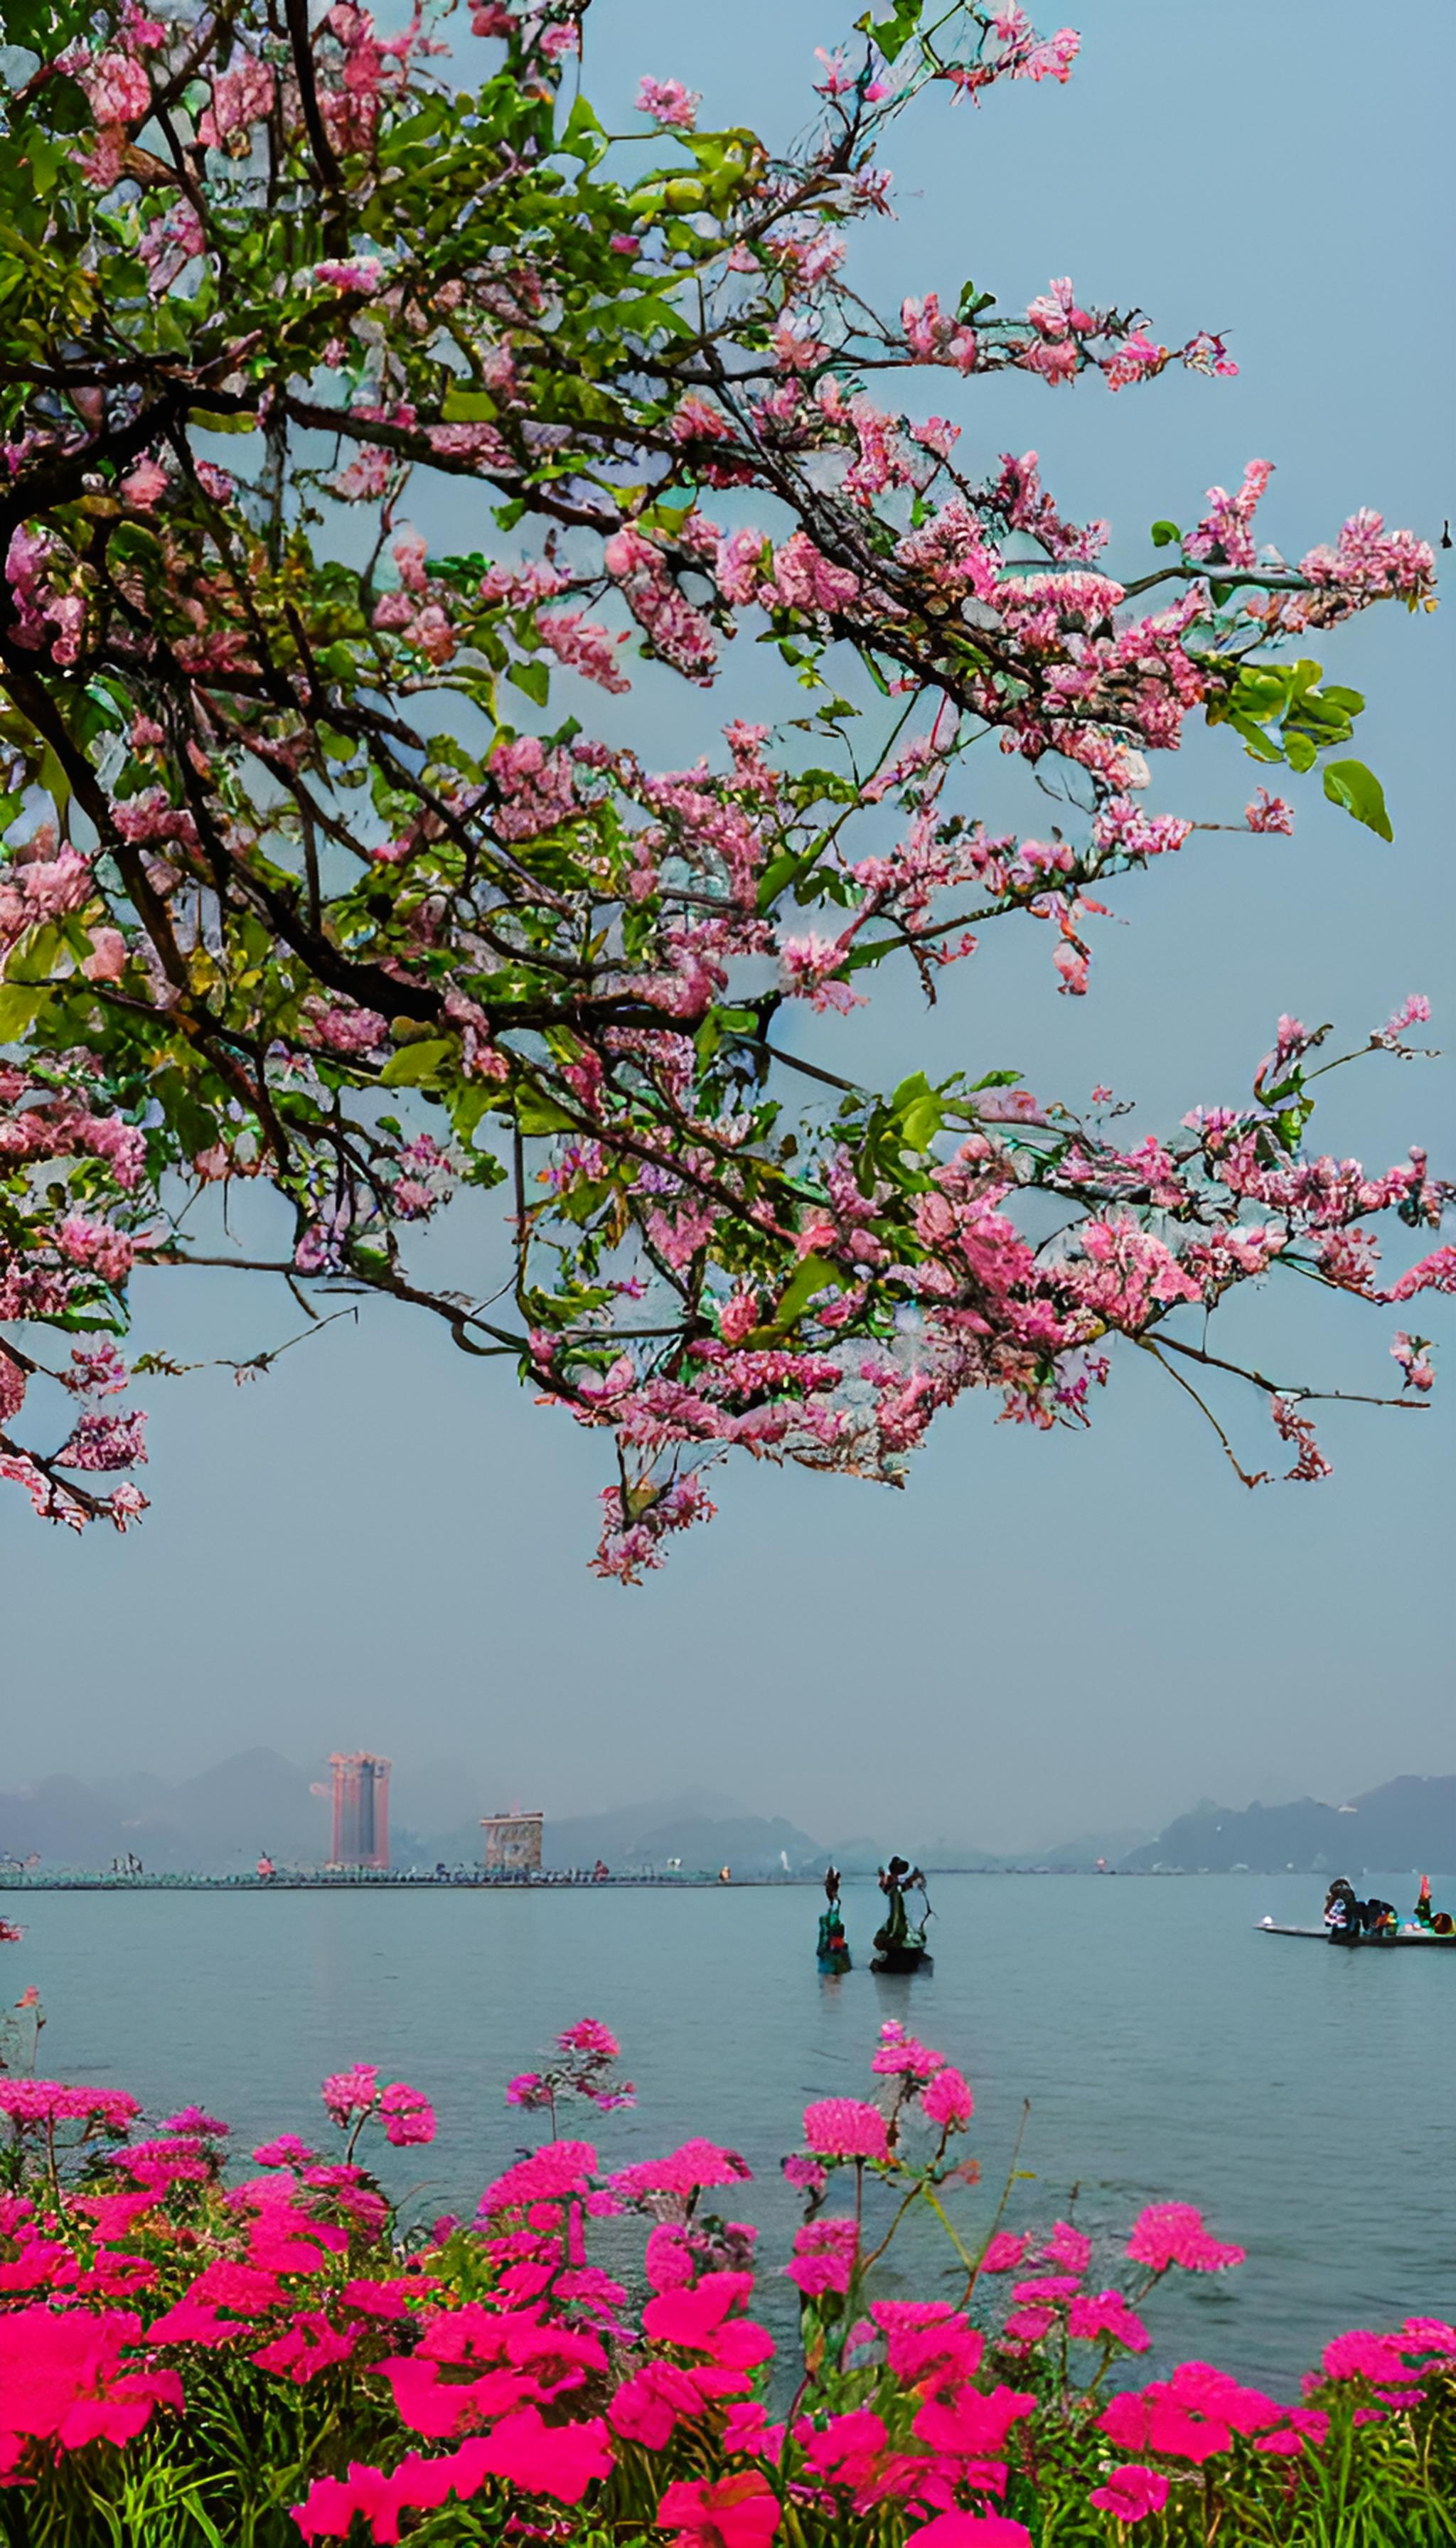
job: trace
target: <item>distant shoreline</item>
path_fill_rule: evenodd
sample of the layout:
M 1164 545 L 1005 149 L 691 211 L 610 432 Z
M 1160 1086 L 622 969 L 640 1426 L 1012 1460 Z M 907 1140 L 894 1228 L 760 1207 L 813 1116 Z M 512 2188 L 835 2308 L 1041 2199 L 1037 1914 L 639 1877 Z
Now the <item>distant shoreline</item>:
M 292 1891 L 322 1893 L 465 1890 L 496 1893 L 629 1889 L 732 1890 L 773 1888 L 820 1890 L 821 1873 L 722 1876 L 706 1871 L 621 1871 L 598 1876 L 588 1870 L 550 1870 L 528 1876 L 489 1874 L 472 1869 L 439 1874 L 366 1870 L 279 1872 L 267 1878 L 251 1874 L 55 1872 L 48 1874 L 0 1869 L 0 1893 L 86 1892 L 204 1892 L 265 1894 Z M 1305 1868 L 1130 1868 L 1052 1867 L 1029 1864 L 987 1867 L 946 1866 L 926 1869 L 928 1875 L 1083 1877 L 1100 1873 L 1126 1880 L 1206 1875 L 1299 1875 L 1320 1879 L 1328 1870 Z M 1358 1875 L 1391 1870 L 1356 1868 Z

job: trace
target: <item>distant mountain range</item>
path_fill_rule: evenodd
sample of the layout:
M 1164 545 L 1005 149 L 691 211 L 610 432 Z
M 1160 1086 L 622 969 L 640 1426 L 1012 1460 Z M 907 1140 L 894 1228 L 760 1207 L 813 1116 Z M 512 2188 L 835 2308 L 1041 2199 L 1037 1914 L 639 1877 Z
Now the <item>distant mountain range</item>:
M 1456 1871 L 1456 1777 L 1402 1776 L 1336 1807 L 1308 1797 L 1278 1806 L 1251 1805 L 1241 1812 L 1207 1802 L 1171 1823 L 1162 1833 L 1119 1862 L 1127 1871 L 1284 1871 L 1348 1873 L 1417 1870 Z
M 311 1792 L 315 1775 L 262 1747 L 241 1752 L 200 1775 L 174 1783 L 141 1773 L 118 1779 L 89 1781 L 57 1774 L 19 1791 L 0 1793 L 0 1856 L 24 1860 L 37 1853 L 46 1868 L 108 1868 L 114 1858 L 136 1855 L 150 1871 L 235 1872 L 253 1865 L 264 1848 L 281 1864 L 318 1865 L 327 1857 L 330 1831 L 327 1801 Z
M 62 1774 L 0 1796 L 0 1859 L 24 1862 L 36 1856 L 46 1869 L 99 1870 L 131 1855 L 152 1872 L 239 1872 L 251 1867 L 265 1849 L 279 1866 L 317 1866 L 326 1860 L 330 1837 L 328 1798 L 317 1791 L 322 1776 L 261 1746 L 238 1754 L 199 1776 L 173 1784 L 145 1774 L 89 1781 Z M 615 1869 L 664 1868 L 675 1860 L 688 1872 L 713 1871 L 728 1864 L 736 1874 L 761 1876 L 821 1870 L 830 1853 L 811 1836 L 781 1817 L 759 1817 L 731 1798 L 700 1788 L 589 1817 L 546 1820 L 544 1862 L 552 1869 L 592 1866 L 599 1858 Z M 395 1866 L 479 1865 L 483 1848 L 478 1817 L 444 1830 L 415 1830 L 395 1818 L 391 1852 Z
M 927 1842 L 906 1830 L 827 1845 L 783 1818 L 756 1815 L 740 1801 L 704 1787 L 592 1815 L 545 1820 L 544 1855 L 548 1868 L 590 1867 L 599 1859 L 616 1871 L 664 1869 L 676 1861 L 688 1873 L 715 1872 L 724 1866 L 744 1877 L 818 1874 L 833 1858 L 847 1875 L 871 1874 L 893 1846 L 917 1857 L 928 1869 L 1090 1869 L 1101 1860 L 1123 1871 L 1398 1871 L 1408 1867 L 1456 1873 L 1456 1777 L 1406 1776 L 1336 1806 L 1308 1798 L 1242 1810 L 1204 1802 L 1151 1838 L 1126 1831 L 1089 1836 L 1038 1852 L 988 1853 L 949 1839 Z M 131 1854 L 152 1872 L 240 1872 L 265 1849 L 280 1866 L 320 1866 L 329 1846 L 329 1806 L 314 1773 L 262 1747 L 244 1751 L 200 1775 L 174 1783 L 146 1774 L 94 1781 L 60 1774 L 0 1796 L 0 1860 L 39 1858 L 45 1869 L 101 1869 Z M 443 1829 L 414 1829 L 396 1816 L 392 1836 L 396 1867 L 478 1865 L 482 1845 L 477 1817 Z M 462 1781 L 434 1780 L 413 1790 L 426 1815 L 461 1797 Z M 411 1783 L 402 1773 L 398 1783 L 408 1801 Z

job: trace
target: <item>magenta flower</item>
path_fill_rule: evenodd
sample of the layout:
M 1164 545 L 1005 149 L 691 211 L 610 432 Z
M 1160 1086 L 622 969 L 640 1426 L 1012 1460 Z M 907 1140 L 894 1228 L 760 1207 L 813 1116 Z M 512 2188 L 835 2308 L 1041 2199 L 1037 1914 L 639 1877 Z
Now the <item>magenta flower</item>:
M 1131 2259 L 1161 2273 L 1176 2264 L 1186 2271 L 1215 2272 L 1243 2263 L 1246 2253 L 1241 2247 L 1216 2240 L 1205 2227 L 1199 2210 L 1187 2205 L 1172 2203 L 1146 2207 L 1136 2222 L 1125 2251 Z
M 358 2062 L 349 2069 L 327 2076 L 322 2083 L 320 2093 L 331 2119 L 342 2128 L 354 2114 L 366 2115 L 372 2110 L 375 2100 L 378 2074 L 377 2065 Z
M 379 2100 L 379 2112 L 386 2120 L 386 2137 L 393 2145 L 427 2143 L 433 2139 L 436 2127 L 434 2110 L 422 2093 L 403 2082 L 396 2082 L 386 2087 Z
M 870 2068 L 877 2075 L 893 2076 L 900 2075 L 914 2079 L 927 2078 L 945 2065 L 946 2056 L 911 2038 L 898 2021 L 889 2020 L 880 2028 L 880 2044 L 871 2057 Z
M 230 2130 L 227 2123 L 207 2115 L 197 2105 L 190 2105 L 164 2121 L 160 2129 L 166 2134 L 189 2135 L 212 2138 L 225 2138 Z
M 990 2239 L 980 2262 L 980 2272 L 992 2274 L 1001 2274 L 1015 2271 L 1021 2264 L 1031 2243 L 1030 2233 L 1015 2233 L 997 2230 Z
M 790 2154 L 781 2160 L 781 2173 L 791 2186 L 816 2196 L 824 2192 L 828 2182 L 826 2171 L 817 2161 L 803 2154 Z
M 1361 2378 L 1381 2386 L 1415 2382 L 1420 2375 L 1404 2361 L 1398 2340 L 1357 2328 L 1333 2339 L 1324 2347 L 1321 2359 L 1324 2372 L 1330 2379 Z
M 888 2155 L 885 2119 L 878 2109 L 864 2102 L 844 2098 L 828 2098 L 810 2105 L 804 2112 L 804 2136 L 811 2152 L 833 2158 L 884 2159 Z
M 769 2548 L 782 2517 L 779 2502 L 762 2471 L 754 2468 L 711 2482 L 681 2480 L 668 2488 L 659 2504 L 657 2525 L 676 2530 L 675 2548 Z
M 563 2031 L 558 2040 L 563 2052 L 577 2051 L 594 2060 L 609 2060 L 617 2057 L 620 2050 L 619 2043 L 605 2026 L 591 2018 L 584 2018 Z
M 1169 2491 L 1169 2479 L 1161 2473 L 1144 2465 L 1134 2463 L 1113 2471 L 1101 2486 L 1090 2493 L 1088 2501 L 1093 2507 L 1112 2513 L 1123 2523 L 1132 2524 L 1161 2510 L 1166 2502 Z
M 970 2513 L 956 2509 L 944 2512 L 906 2534 L 905 2548 L 1035 2548 L 1031 2532 L 1017 2519 L 998 2513 Z
M 701 2188 L 722 2186 L 751 2179 L 752 2171 L 740 2154 L 700 2138 L 687 2141 L 661 2159 L 638 2162 L 616 2172 L 610 2180 L 614 2190 L 631 2197 L 663 2192 L 685 2196 Z
M 590 2485 L 609 2475 L 613 2463 L 605 2424 L 599 2416 L 560 2426 L 548 2426 L 535 2408 L 528 2406 L 503 2416 L 492 2430 L 482 2456 L 489 2472 L 529 2494 L 546 2494 L 568 2503 L 579 2502 Z
M 280 2168 L 306 2165 L 317 2156 L 310 2146 L 295 2134 L 283 2134 L 256 2147 L 250 2155 L 264 2168 Z
M 948 2064 L 938 2071 L 921 2093 L 922 2110 L 928 2122 L 938 2129 L 961 2130 L 969 2123 L 974 2111 L 973 2094 L 959 2070 Z
M 481 2219 L 544 2201 L 555 2201 L 569 2193 L 583 2192 L 598 2161 L 595 2147 L 583 2141 L 563 2140 L 545 2146 L 511 2168 L 488 2186 L 482 2200 Z
M 1094 2340 L 1109 2336 L 1132 2352 L 1143 2352 L 1150 2348 L 1151 2339 L 1143 2323 L 1131 2309 L 1123 2295 L 1115 2290 L 1100 2293 L 1077 2295 L 1070 2300 L 1067 2320 L 1068 2333 L 1073 2339 Z
M 1050 2236 L 1041 2250 L 1042 2259 L 1078 2278 L 1086 2272 L 1092 2253 L 1092 2240 L 1069 2223 L 1058 2221 L 1054 2226 Z
M 505 2102 L 509 2105 L 519 2106 L 530 2110 L 545 2101 L 545 2087 L 541 2074 L 527 2071 L 508 2080 L 505 2091 Z
M 817 2298 L 826 2292 L 849 2293 L 858 2253 L 858 2232 L 853 2220 L 817 2221 L 801 2228 L 795 2235 L 793 2260 L 782 2269 L 807 2298 Z
M 76 2121 L 85 2123 L 98 2122 L 108 2131 L 122 2132 L 140 2112 L 138 2101 L 123 2091 L 91 2088 L 45 2080 L 0 2078 L 0 2113 L 8 2114 L 16 2125 Z

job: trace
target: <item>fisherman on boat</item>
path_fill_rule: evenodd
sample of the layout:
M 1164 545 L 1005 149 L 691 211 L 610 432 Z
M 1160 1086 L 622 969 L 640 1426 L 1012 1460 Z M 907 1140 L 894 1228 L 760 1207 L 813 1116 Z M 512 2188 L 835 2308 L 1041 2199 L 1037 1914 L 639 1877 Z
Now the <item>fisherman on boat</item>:
M 841 1879 L 839 1871 L 831 1863 L 824 1877 L 826 1909 L 819 1917 L 817 1951 L 818 1969 L 826 1973 L 841 1974 L 853 1969 L 839 1897 Z
M 873 1970 L 910 1971 L 930 1961 L 926 1941 L 925 1924 L 931 1914 L 927 1898 L 919 1925 L 910 1922 L 905 1899 L 906 1893 L 917 1889 L 925 1895 L 925 1879 L 922 1871 L 898 1856 L 891 1858 L 888 1867 L 877 1869 L 877 1881 L 888 1902 L 887 1916 L 873 1938 L 875 1953 L 871 1966 Z
M 1366 1936 L 1377 1940 L 1396 1937 L 1399 1921 L 1395 1906 L 1375 1895 L 1363 1902 L 1356 1897 L 1347 1879 L 1339 1877 L 1330 1885 L 1324 1906 L 1323 1921 L 1333 1941 L 1355 1947 Z
M 1322 1917 L 1333 1940 L 1353 1947 L 1360 1942 L 1363 1926 L 1364 1905 L 1358 1900 L 1348 1880 L 1341 1876 L 1333 1881 L 1328 1889 Z

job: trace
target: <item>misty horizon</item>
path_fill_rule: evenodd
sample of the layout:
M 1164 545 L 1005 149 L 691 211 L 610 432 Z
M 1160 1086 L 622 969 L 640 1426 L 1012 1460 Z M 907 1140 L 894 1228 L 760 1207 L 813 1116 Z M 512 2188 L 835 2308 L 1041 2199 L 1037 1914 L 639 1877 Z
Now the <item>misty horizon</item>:
M 1309 1800 L 1336 1808 L 1401 1778 L 1438 1778 L 1453 1774 L 1450 1765 L 1417 1766 L 1403 1760 L 1347 1792 L 1323 1793 L 1311 1780 L 1267 1774 L 1246 1790 L 1192 1789 L 1170 1798 L 1162 1815 L 1111 1825 L 1097 1817 L 1018 1828 L 955 1819 L 934 1805 L 895 1818 L 866 1798 L 861 1820 L 816 1821 L 766 1777 L 753 1790 L 735 1791 L 695 1782 L 586 1795 L 506 1792 L 464 1757 L 414 1759 L 391 1755 L 390 1817 L 395 1834 L 411 1845 L 466 1831 L 484 1814 L 542 1810 L 547 1830 L 615 1814 L 666 1817 L 690 1811 L 704 1824 L 781 1818 L 818 1847 L 842 1850 L 851 1844 L 945 1848 L 1027 1856 L 1084 1841 L 1117 1849 L 1153 1837 L 1180 1817 L 1209 1807 L 1239 1814 L 1255 1806 L 1273 1808 Z M 52 1779 L 75 1780 L 128 1821 L 165 1810 L 168 1797 L 221 1772 L 260 1758 L 279 1763 L 310 1785 L 318 1810 L 320 1847 L 328 1829 L 327 1756 L 302 1758 L 271 1745 L 258 1745 L 184 1767 L 155 1761 L 103 1772 L 81 1759 L 53 1763 L 21 1780 L 0 1771 L 0 1804 L 32 1798 Z

